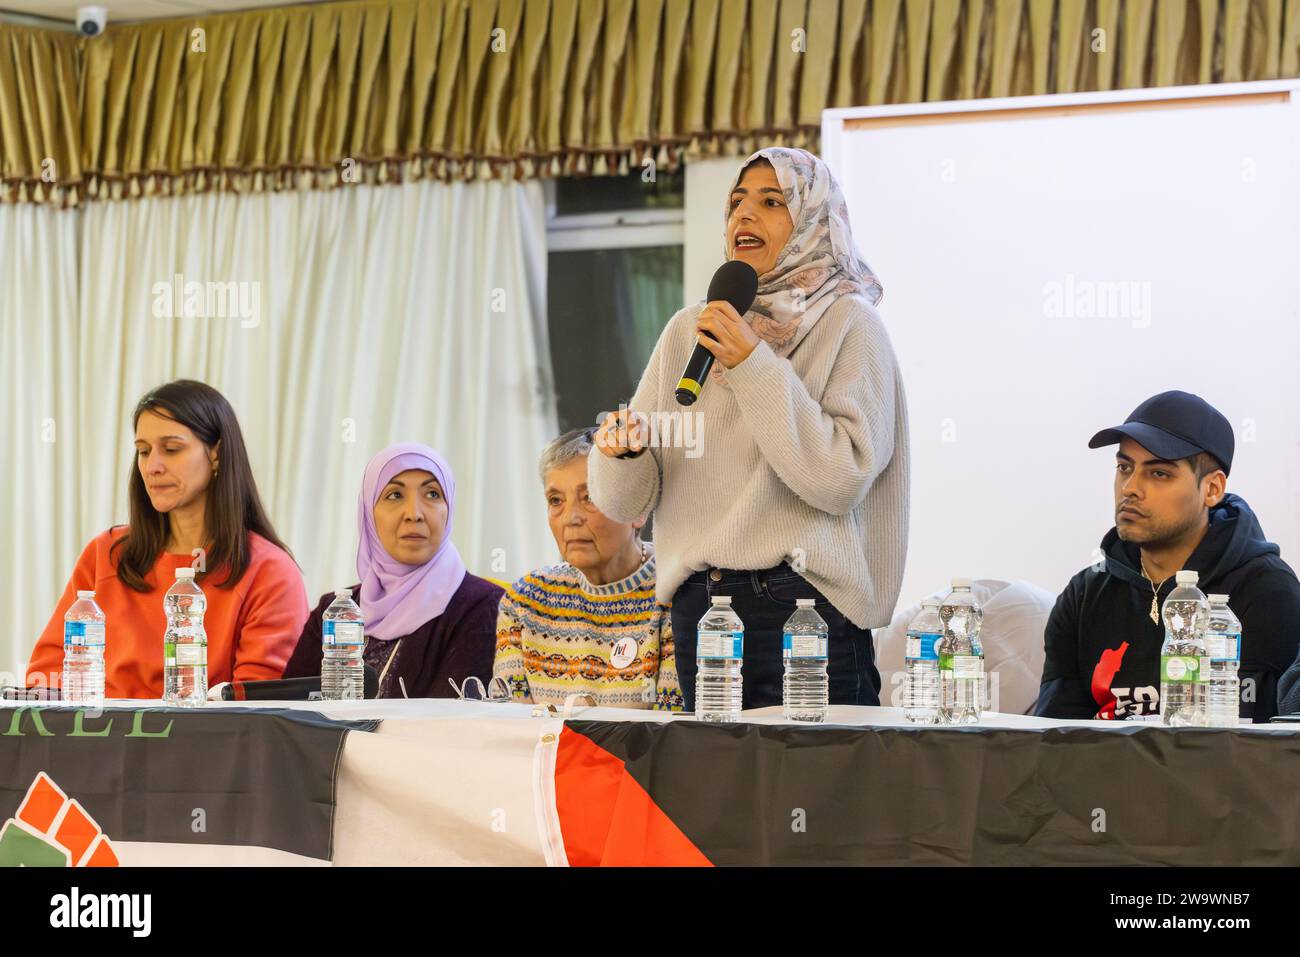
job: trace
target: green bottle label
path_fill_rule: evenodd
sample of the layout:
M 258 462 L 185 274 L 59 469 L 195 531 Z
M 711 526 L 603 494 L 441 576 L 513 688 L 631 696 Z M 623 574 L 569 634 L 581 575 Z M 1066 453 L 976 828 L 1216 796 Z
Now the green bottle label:
M 1175 655 L 1161 655 L 1161 681 L 1169 683 L 1206 683 L 1209 679 L 1209 659 L 1203 657 Z
M 949 653 L 939 655 L 939 670 L 943 679 L 960 680 L 974 680 L 982 677 L 982 659 L 972 655 L 958 655 Z

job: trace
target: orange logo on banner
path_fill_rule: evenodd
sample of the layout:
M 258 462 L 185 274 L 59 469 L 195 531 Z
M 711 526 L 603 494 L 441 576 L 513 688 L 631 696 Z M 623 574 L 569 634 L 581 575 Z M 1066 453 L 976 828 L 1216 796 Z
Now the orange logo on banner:
M 68 797 L 45 772 L 40 772 L 31 785 L 16 814 L 0 828 L 0 866 L 119 866 L 119 861 L 108 838 L 95 821 L 76 800 Z

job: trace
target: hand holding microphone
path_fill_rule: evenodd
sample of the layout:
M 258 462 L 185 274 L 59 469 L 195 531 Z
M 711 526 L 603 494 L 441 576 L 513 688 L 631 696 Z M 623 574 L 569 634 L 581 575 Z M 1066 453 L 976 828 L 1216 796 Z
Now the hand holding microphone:
M 745 360 L 761 340 L 732 304 L 724 300 L 708 302 L 697 319 L 696 329 L 703 334 L 699 337 L 698 344 L 706 349 L 727 369 L 731 369 Z
M 709 285 L 706 307 L 697 319 L 697 330 L 701 333 L 675 392 L 677 403 L 686 406 L 692 405 L 699 396 L 715 358 L 723 362 L 724 368 L 732 368 L 747 358 L 757 344 L 758 338 L 742 317 L 752 304 L 757 294 L 758 276 L 752 266 L 741 260 L 732 260 L 723 264 L 716 272 Z
M 731 369 L 748 357 L 760 340 L 743 318 L 755 299 L 758 287 L 758 277 L 753 267 L 741 260 L 732 260 L 723 264 L 715 273 L 709 285 L 705 307 L 696 320 L 697 342 L 675 392 L 676 401 L 685 407 L 693 404 L 699 396 L 715 358 Z M 649 432 L 647 417 L 643 413 L 621 408 L 617 413 L 608 413 L 595 434 L 595 442 L 602 454 L 612 458 L 633 458 L 643 453 Z

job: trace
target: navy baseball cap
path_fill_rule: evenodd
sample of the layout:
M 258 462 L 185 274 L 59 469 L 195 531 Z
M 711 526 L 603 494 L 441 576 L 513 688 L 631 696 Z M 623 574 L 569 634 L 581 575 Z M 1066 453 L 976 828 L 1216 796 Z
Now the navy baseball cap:
M 1160 458 L 1170 460 L 1189 458 L 1201 452 L 1207 452 L 1219 461 L 1226 475 L 1230 472 L 1235 444 L 1233 429 L 1226 417 L 1200 397 L 1189 393 L 1175 390 L 1161 393 L 1142 402 L 1128 417 L 1122 425 L 1100 431 L 1089 442 L 1090 449 L 1119 443 L 1123 437 L 1131 438 Z

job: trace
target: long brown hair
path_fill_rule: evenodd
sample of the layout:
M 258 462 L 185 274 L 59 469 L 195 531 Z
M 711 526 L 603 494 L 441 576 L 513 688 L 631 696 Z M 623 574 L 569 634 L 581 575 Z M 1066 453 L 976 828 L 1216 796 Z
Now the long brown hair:
M 251 562 L 248 533 L 253 531 L 291 555 L 277 535 L 263 507 L 252 474 L 243 437 L 233 408 L 221 393 L 203 382 L 182 379 L 162 385 L 146 394 L 137 405 L 133 416 L 133 430 L 144 412 L 154 412 L 188 427 L 209 450 L 220 444 L 219 467 L 208 486 L 205 512 L 206 570 L 227 569 L 227 574 L 217 587 L 229 588 L 237 584 Z M 153 507 L 137 463 L 133 457 L 129 486 L 129 525 L 127 534 L 115 542 L 110 553 L 118 554 L 117 577 L 128 587 L 144 593 L 151 589 L 144 579 L 166 547 L 170 529 L 168 516 Z

